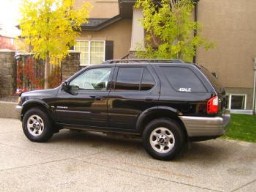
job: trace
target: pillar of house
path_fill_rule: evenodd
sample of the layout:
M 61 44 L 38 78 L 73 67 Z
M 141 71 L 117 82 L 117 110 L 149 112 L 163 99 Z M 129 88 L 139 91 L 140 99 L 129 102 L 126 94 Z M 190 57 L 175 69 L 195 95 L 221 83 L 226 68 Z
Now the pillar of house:
M 144 40 L 144 29 L 142 25 L 142 22 L 143 14 L 141 9 L 133 8 L 133 14 L 132 27 L 131 44 L 129 58 L 133 58 L 135 57 L 135 53 L 138 49 L 142 50 L 145 49 Z
M 64 59 L 62 60 L 61 65 L 62 81 L 66 80 L 68 78 L 72 75 L 79 70 L 80 70 L 81 66 L 80 68 L 80 52 L 71 51 L 68 56 Z
M 14 94 L 16 91 L 16 83 L 17 71 L 15 56 L 15 51 L 3 50 L 4 51 L 0 51 L 0 93 L 0 97 L 10 96 Z

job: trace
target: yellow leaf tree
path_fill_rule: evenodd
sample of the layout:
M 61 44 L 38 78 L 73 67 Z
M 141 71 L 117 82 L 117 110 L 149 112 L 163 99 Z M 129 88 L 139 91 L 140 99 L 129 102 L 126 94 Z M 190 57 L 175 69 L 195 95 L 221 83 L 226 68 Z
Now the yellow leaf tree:
M 48 88 L 48 78 L 50 69 L 50 65 L 57 59 L 61 60 L 68 55 L 68 51 L 70 47 L 74 45 L 76 37 L 80 34 L 81 28 L 81 24 L 88 22 L 89 12 L 91 6 L 89 3 L 85 3 L 78 9 L 74 9 L 74 0 L 23 0 L 23 3 L 20 9 L 21 11 L 20 27 L 21 31 L 21 36 L 24 40 L 27 45 L 31 47 L 31 50 L 35 57 L 36 58 L 44 60 L 45 67 L 45 71 L 44 80 L 45 78 L 44 88 Z
M 213 47 L 213 43 L 200 36 L 199 32 L 201 28 L 199 23 L 193 20 L 192 14 L 194 10 L 195 5 L 200 0 L 136 0 L 136 7 L 142 9 L 143 15 L 142 23 L 144 28 L 146 32 L 145 45 L 145 50 L 138 49 L 138 56 L 144 58 L 151 58 L 180 59 L 191 62 L 196 53 L 195 50 L 196 47 L 202 47 L 206 49 L 206 50 Z M 197 33 L 194 33 L 196 29 Z

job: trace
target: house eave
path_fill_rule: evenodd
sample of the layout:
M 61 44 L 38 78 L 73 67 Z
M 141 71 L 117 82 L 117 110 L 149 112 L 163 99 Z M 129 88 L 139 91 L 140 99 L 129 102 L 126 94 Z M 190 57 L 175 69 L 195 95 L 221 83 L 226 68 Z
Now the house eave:
M 97 31 L 102 30 L 102 29 L 107 27 L 118 21 L 119 21 L 123 18 L 119 15 L 116 16 L 109 19 L 97 18 L 90 18 L 88 23 L 84 24 L 81 25 L 82 32 L 83 31 Z
M 82 31 L 99 31 L 121 20 L 122 19 L 131 19 L 133 14 L 133 7 L 136 1 L 137 0 L 120 0 L 118 1 L 119 5 L 119 14 L 111 18 L 89 18 L 89 22 L 87 23 L 82 24 L 81 27 Z

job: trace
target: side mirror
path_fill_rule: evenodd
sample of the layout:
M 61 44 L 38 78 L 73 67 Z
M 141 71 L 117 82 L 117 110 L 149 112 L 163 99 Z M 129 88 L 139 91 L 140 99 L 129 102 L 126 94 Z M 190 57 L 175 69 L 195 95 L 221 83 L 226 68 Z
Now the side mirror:
M 75 85 L 69 85 L 68 82 L 64 82 L 62 85 L 62 90 L 63 90 L 68 93 L 73 95 L 77 95 L 78 93 L 79 87 Z
M 69 86 L 68 85 L 68 81 L 67 83 L 66 81 L 62 83 L 62 88 L 60 88 L 66 92 L 68 92 Z
M 78 95 L 78 93 L 79 87 L 75 85 L 69 85 L 69 93 L 73 95 Z

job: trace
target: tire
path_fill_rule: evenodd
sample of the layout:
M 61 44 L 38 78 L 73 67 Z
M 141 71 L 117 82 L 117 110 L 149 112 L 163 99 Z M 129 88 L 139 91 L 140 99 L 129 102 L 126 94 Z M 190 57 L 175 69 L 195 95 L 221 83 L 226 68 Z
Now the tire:
M 181 151 L 184 145 L 185 137 L 182 129 L 174 120 L 161 118 L 163 119 L 158 119 L 154 120 L 148 124 L 143 132 L 143 144 L 145 149 L 148 153 L 150 155 L 154 158 L 160 160 L 170 160 L 177 156 Z
M 29 140 L 35 142 L 44 142 L 49 140 L 52 136 L 54 132 L 51 121 L 48 116 L 45 112 L 38 108 L 32 108 L 25 113 L 22 124 L 23 130 L 24 133 Z

